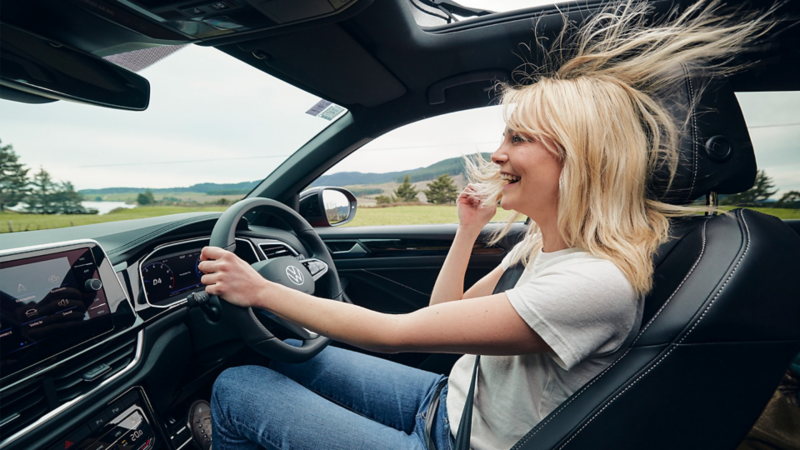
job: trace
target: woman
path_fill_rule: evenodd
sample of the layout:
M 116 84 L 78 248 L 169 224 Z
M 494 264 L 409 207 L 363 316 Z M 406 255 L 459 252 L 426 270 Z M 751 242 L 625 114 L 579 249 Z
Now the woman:
M 661 203 L 648 195 L 646 182 L 665 165 L 673 175 L 677 156 L 678 131 L 685 117 L 674 117 L 663 103 L 674 87 L 684 82 L 682 67 L 717 75 L 731 72 L 722 65 L 748 42 L 768 29 L 764 16 L 738 16 L 737 23 L 715 14 L 717 1 L 697 4 L 662 25 L 643 27 L 648 7 L 629 4 L 597 15 L 573 34 L 566 28 L 545 53 L 552 56 L 543 69 L 523 87 L 502 86 L 507 125 L 501 145 L 488 161 L 471 165 L 474 181 L 458 198 L 459 228 L 431 295 L 430 306 L 406 315 L 385 315 L 353 305 L 324 300 L 268 282 L 232 254 L 218 248 L 204 248 L 200 266 L 207 291 L 238 305 L 262 308 L 323 335 L 371 351 L 391 353 L 406 351 L 464 353 L 444 385 L 444 377 L 332 347 L 305 364 L 230 368 L 216 382 L 212 399 L 214 448 L 324 449 L 425 448 L 425 424 L 429 404 L 439 402 L 432 424 L 432 440 L 438 450 L 451 448 L 465 402 L 476 354 L 482 356 L 473 412 L 471 448 L 480 449 L 508 448 L 586 382 L 611 364 L 634 338 L 640 326 L 643 296 L 652 288 L 652 253 L 669 237 L 669 216 L 697 211 Z M 469 254 L 481 230 L 494 215 L 498 197 L 501 206 L 532 218 L 525 237 L 497 268 L 465 292 L 462 287 Z M 526 268 L 513 290 L 492 294 L 504 270 L 520 261 Z

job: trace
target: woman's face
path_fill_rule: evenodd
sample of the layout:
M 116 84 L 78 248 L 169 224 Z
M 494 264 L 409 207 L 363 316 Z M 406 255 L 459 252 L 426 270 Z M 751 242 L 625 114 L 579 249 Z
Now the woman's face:
M 501 207 L 507 210 L 512 209 L 529 217 L 538 223 L 548 219 L 557 217 L 559 177 L 563 166 L 559 159 L 538 140 L 533 140 L 515 131 L 506 130 L 501 146 L 492 155 L 492 161 L 499 166 L 502 176 L 510 182 L 503 187 L 502 194 Z

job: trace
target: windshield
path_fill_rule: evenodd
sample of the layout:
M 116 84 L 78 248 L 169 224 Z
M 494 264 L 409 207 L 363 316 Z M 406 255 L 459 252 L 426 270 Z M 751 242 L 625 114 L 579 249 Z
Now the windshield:
M 345 110 L 272 77 L 213 48 L 189 46 L 138 72 L 151 83 L 150 107 L 144 112 L 121 111 L 63 101 L 36 105 L 0 100 L 0 145 L 4 159 L 15 158 L 32 183 L 28 188 L 33 194 L 45 180 L 50 183 L 50 202 L 69 184 L 82 198 L 85 209 L 106 213 L 113 208 L 152 205 L 166 207 L 158 211 L 151 208 L 150 215 L 175 213 L 174 207 L 220 208 L 242 197 L 300 147 L 342 115 Z M 69 213 L 62 206 L 30 205 L 38 201 L 29 195 L 27 201 L 13 202 L 4 191 L 0 196 L 3 210 L 39 213 Z M 4 217 L 4 229 L 8 230 L 8 220 L 16 221 L 21 230 L 58 226 L 54 216 L 48 225 L 35 225 L 33 218 Z M 89 218 L 78 218 L 79 223 L 93 223 Z

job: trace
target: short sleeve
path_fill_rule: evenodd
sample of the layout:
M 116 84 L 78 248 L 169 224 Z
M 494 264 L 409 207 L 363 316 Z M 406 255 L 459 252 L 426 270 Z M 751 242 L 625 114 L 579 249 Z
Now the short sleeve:
M 636 323 L 638 297 L 622 272 L 610 261 L 590 257 L 571 260 L 543 269 L 540 273 L 506 293 L 512 306 L 526 322 L 554 351 L 554 360 L 567 371 L 589 356 L 610 354 L 620 348 Z
M 511 266 L 511 262 L 516 256 L 516 255 L 522 251 L 524 241 L 514 246 L 503 259 L 501 262 L 501 267 L 504 272 Z

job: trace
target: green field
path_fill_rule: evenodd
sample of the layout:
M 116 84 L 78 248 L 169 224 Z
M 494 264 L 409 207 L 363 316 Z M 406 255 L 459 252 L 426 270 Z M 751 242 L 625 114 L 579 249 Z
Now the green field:
M 38 215 L 9 212 L 0 213 L 0 233 L 7 233 L 12 226 L 14 232 L 39 230 L 143 218 L 190 212 L 216 212 L 225 211 L 225 207 L 211 207 L 152 206 L 121 210 L 102 215 Z M 430 205 L 411 205 L 381 208 L 359 208 L 355 219 L 345 226 L 399 225 L 453 223 L 457 222 L 456 206 Z M 784 219 L 800 219 L 800 210 L 772 208 L 754 208 L 752 209 Z M 508 217 L 509 212 L 500 210 L 493 220 L 501 221 Z
M 233 202 L 241 199 L 244 195 L 210 195 L 200 192 L 161 192 L 159 193 L 154 193 L 154 198 L 158 201 L 162 201 L 166 199 L 169 201 L 176 199 L 181 202 L 212 203 L 224 198 L 229 202 Z M 88 201 L 97 201 L 98 196 L 103 201 L 120 201 L 135 204 L 139 193 L 116 193 L 114 194 L 84 194 L 84 199 Z
M 407 206 L 364 208 L 359 208 L 354 219 L 347 226 L 401 225 L 457 223 L 458 219 L 456 207 L 448 205 L 413 205 Z M 510 215 L 510 211 L 499 210 L 492 221 L 503 221 Z
M 107 222 L 154 217 L 172 214 L 195 212 L 215 212 L 224 211 L 227 207 L 191 207 L 169 206 L 153 206 L 149 207 L 140 207 L 115 211 L 104 215 L 39 215 L 10 212 L 0 213 L 0 233 L 7 233 L 12 226 L 14 232 L 39 230 L 84 225 Z

